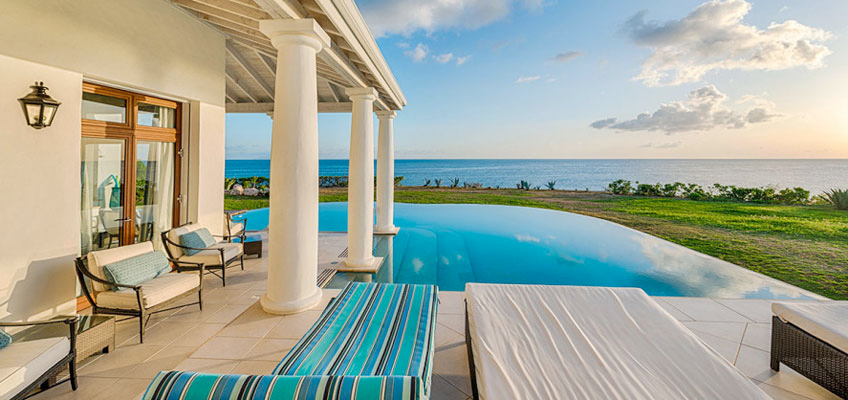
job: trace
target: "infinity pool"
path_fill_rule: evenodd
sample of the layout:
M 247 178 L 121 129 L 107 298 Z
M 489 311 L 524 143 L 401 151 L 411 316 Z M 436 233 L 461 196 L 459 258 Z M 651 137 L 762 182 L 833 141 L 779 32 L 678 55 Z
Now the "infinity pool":
M 462 291 L 467 282 L 577 285 L 627 287 L 640 287 L 650 295 L 726 298 L 816 298 L 813 294 L 793 286 L 658 238 L 604 220 L 565 212 L 519 207 L 480 205 L 435 205 L 395 204 L 395 224 L 401 228 L 399 235 L 378 237 L 375 241 L 375 255 L 386 257 L 383 267 L 373 278 L 378 281 L 438 284 L 441 290 Z M 346 232 L 346 203 L 321 203 L 319 215 L 319 230 L 329 232 Z M 261 230 L 268 226 L 268 209 L 259 209 L 245 213 L 249 230 Z

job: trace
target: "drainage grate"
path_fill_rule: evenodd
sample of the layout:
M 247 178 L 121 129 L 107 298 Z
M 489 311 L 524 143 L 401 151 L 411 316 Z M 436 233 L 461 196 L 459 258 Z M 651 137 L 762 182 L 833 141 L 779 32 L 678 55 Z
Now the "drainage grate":
M 325 288 L 329 283 L 335 275 L 337 271 L 334 269 L 327 268 L 322 270 L 319 274 L 317 278 L 317 286 L 320 288 Z
M 338 257 L 341 258 L 346 258 L 348 256 L 349 248 L 346 247 L 339 255 Z

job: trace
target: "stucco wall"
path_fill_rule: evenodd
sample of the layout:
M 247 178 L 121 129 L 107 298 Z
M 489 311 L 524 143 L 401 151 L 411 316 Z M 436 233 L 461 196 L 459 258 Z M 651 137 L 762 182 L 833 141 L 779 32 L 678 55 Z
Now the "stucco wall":
M 189 178 L 189 199 L 188 222 L 195 222 L 207 227 L 214 234 L 222 234 L 224 222 L 223 215 L 224 208 L 223 199 L 225 164 L 225 107 L 198 102 L 192 102 L 188 105 L 191 111 L 189 145 L 192 150 L 188 160 Z
M 53 314 L 74 312 L 75 304 L 76 279 L 73 270 L 73 258 L 79 253 L 80 241 L 80 116 L 82 75 L 0 55 L 0 170 L 0 219 L 4 227 L 0 232 L 0 320 L 19 320 Z M 28 127 L 17 99 L 29 93 L 29 86 L 41 79 L 49 88 L 49 94 L 62 103 L 51 127 L 39 130 Z
M 97 78 L 131 87 L 218 105 L 224 105 L 225 82 L 224 78 L 225 56 L 224 38 L 215 30 L 205 25 L 163 0 L 87 0 L 83 1 L 49 0 L 27 1 L 0 0 L 0 54 L 6 55 L 85 74 L 86 78 Z

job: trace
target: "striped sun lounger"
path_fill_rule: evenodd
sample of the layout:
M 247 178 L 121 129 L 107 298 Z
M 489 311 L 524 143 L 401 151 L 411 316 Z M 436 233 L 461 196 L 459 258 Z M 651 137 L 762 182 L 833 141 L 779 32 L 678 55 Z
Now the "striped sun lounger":
M 163 371 L 156 376 L 143 396 L 143 400 L 211 399 L 243 400 L 322 399 L 390 399 L 409 400 L 429 398 L 438 297 L 437 289 L 431 285 L 413 285 L 352 282 L 331 302 L 314 325 L 276 367 L 271 375 L 222 375 L 172 371 Z

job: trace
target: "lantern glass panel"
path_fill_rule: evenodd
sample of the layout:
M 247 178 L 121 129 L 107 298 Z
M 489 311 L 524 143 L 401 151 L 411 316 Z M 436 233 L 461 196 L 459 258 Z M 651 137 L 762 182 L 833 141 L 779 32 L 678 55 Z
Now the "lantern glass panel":
M 28 125 L 35 125 L 39 124 L 40 112 L 41 104 L 25 104 L 26 109 L 27 113 Z

